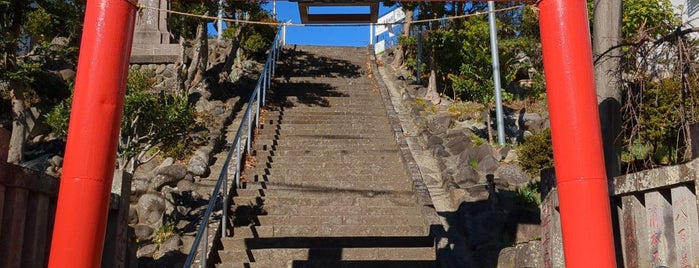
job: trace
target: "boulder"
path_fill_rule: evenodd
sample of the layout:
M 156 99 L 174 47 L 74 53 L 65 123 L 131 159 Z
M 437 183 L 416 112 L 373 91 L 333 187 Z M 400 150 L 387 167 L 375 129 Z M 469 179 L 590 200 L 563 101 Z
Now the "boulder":
M 185 179 L 178 182 L 176 187 L 179 194 L 181 194 L 184 192 L 190 192 L 195 191 L 197 190 L 197 186 L 193 181 Z
M 166 200 L 160 195 L 156 193 L 146 193 L 140 197 L 137 203 L 137 211 L 139 219 L 139 223 L 144 224 L 150 225 L 154 227 L 159 227 L 162 221 L 162 218 L 166 208 Z
M 129 208 L 129 215 L 128 224 L 133 225 L 138 223 L 138 216 L 137 207 L 133 205 L 130 205 Z
M 454 135 L 453 138 L 449 139 L 446 144 L 443 145 L 445 146 L 447 151 L 452 155 L 458 155 L 468 149 L 472 148 L 472 143 L 469 137 L 462 133 L 461 135 Z
M 519 123 L 518 121 L 521 130 L 528 130 L 532 132 L 537 132 L 541 131 L 544 127 L 545 123 L 546 120 L 540 115 L 536 113 L 525 113 L 519 117 Z
M 139 248 L 136 253 L 137 258 L 146 257 L 153 257 L 154 254 L 157 250 L 158 249 L 158 245 L 154 244 L 146 244 L 148 245 L 144 245 Z
M 534 224 L 520 223 L 516 225 L 515 244 L 523 243 L 531 241 L 541 237 L 541 228 L 539 224 Z
M 501 250 L 498 257 L 498 261 L 497 268 L 521 268 L 516 266 L 516 263 L 517 251 L 515 247 L 508 247 Z
M 134 199 L 139 197 L 145 193 L 149 190 L 150 182 L 148 178 L 142 177 L 137 177 L 132 180 L 131 185 L 131 197 L 132 201 L 136 201 L 138 199 L 134 200 Z
M 167 185 L 174 187 L 180 180 L 184 179 L 187 174 L 187 169 L 180 165 L 169 165 L 171 166 L 166 166 L 159 169 L 158 170 L 154 179 L 150 182 L 150 187 L 152 190 L 159 191 L 162 187 Z
M 528 243 L 519 244 L 515 247 L 517 252 L 515 260 L 515 267 L 542 267 L 541 241 L 532 241 Z
M 491 155 L 488 155 L 479 161 L 476 170 L 486 173 L 491 173 L 495 172 L 498 168 L 499 166 L 499 162 L 496 158 Z
M 208 173 L 209 169 L 208 161 L 200 156 L 198 155 L 194 155 L 190 160 L 188 164 L 187 171 L 191 173 L 192 175 L 197 176 L 203 176 Z
M 439 113 L 437 114 L 433 114 L 428 116 L 426 122 L 426 127 L 430 134 L 439 135 L 446 133 L 453 119 L 447 114 Z
M 133 226 L 133 227 L 136 238 L 140 241 L 144 241 L 151 237 L 152 233 L 153 235 L 154 229 L 148 225 L 144 225 L 140 224 Z
M 507 164 L 505 165 L 499 166 L 495 172 L 495 177 L 507 181 L 510 185 L 514 185 L 519 186 L 524 185 L 529 182 L 530 179 L 528 174 L 524 171 L 522 169 L 519 165 Z
M 180 236 L 178 235 L 173 235 L 173 236 L 169 238 L 164 242 L 161 244 L 159 249 L 160 253 L 164 253 L 174 251 L 178 251 L 182 248 L 183 242 Z
M 458 170 L 456 174 L 452 175 L 453 179 L 453 182 L 461 188 L 467 188 L 476 184 L 480 182 L 480 176 L 477 171 L 470 167 L 466 167 Z

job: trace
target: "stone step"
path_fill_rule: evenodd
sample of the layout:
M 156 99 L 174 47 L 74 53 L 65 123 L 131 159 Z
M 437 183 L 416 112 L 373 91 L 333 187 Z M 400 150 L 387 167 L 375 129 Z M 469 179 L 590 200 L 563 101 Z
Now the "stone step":
M 412 191 L 412 183 L 407 178 L 398 182 L 394 181 L 386 181 L 386 179 L 379 181 L 370 181 L 366 180 L 358 181 L 357 180 L 351 181 L 324 180 L 308 181 L 293 181 L 289 182 L 283 181 L 273 181 L 274 178 L 259 176 L 260 181 L 244 181 L 241 188 L 246 189 L 299 189 L 316 190 L 339 191 L 376 191 L 380 192 L 395 191 Z
M 392 130 L 387 125 L 383 124 L 375 125 L 377 124 L 368 124 L 359 122 L 338 122 L 310 124 L 298 124 L 281 122 L 277 125 L 273 124 L 262 124 L 259 129 L 265 133 L 275 133 L 277 132 L 290 134 L 298 131 L 299 133 L 311 132 L 327 134 L 341 133 L 344 134 L 352 133 L 353 134 L 388 133 Z
M 372 176 L 380 175 L 385 178 L 388 175 L 397 176 L 406 175 L 406 173 L 402 168 L 402 163 L 383 163 L 380 165 L 374 164 L 370 164 L 359 166 L 355 166 L 333 163 L 308 164 L 301 166 L 297 164 L 273 165 L 270 163 L 259 163 L 254 167 L 246 167 L 245 174 L 254 174 L 255 176 L 284 174 L 289 177 L 302 177 L 309 174 L 313 174 L 316 176 L 337 177 L 338 174 L 344 174 L 350 176 Z
M 318 206 L 339 206 L 378 207 L 413 207 L 417 205 L 416 198 L 414 195 L 378 195 L 373 197 L 369 196 L 359 197 L 355 195 L 343 195 L 339 193 L 334 196 L 274 196 L 236 196 L 232 197 L 232 205 L 237 206 L 262 207 L 272 205 Z
M 299 136 L 293 138 L 281 139 L 273 139 L 262 137 L 257 137 L 254 141 L 254 145 L 258 148 L 265 150 L 276 149 L 272 146 L 276 145 L 278 148 L 283 148 L 290 149 L 286 146 L 301 146 L 305 148 L 322 147 L 340 147 L 344 146 L 367 147 L 374 149 L 396 148 L 395 138 L 391 137 L 371 138 L 358 138 L 347 135 L 348 136 L 327 136 L 323 138 L 306 138 Z
M 338 151 L 363 150 L 368 151 L 372 150 L 387 151 L 394 150 L 396 147 L 395 141 L 392 142 L 388 141 L 379 144 L 363 142 L 361 143 L 331 143 L 319 141 L 321 144 L 307 144 L 309 143 L 294 144 L 284 141 L 260 138 L 256 140 L 253 145 L 253 149 L 261 152 L 290 150 L 297 151 L 304 151 L 309 150 L 313 151 L 317 150 Z
M 420 237 L 429 235 L 429 228 L 423 224 L 414 226 L 404 226 L 391 224 L 389 225 L 372 225 L 368 226 L 352 225 L 308 225 L 286 226 L 246 226 L 233 228 L 232 237 L 240 239 L 251 238 L 271 238 L 294 237 L 385 237 L 397 237 L 412 236 Z
M 269 128 L 266 126 L 272 126 L 276 129 L 278 124 L 280 128 L 287 125 L 338 125 L 336 126 L 345 125 L 356 127 L 369 126 L 377 128 L 384 125 L 388 126 L 388 122 L 386 118 L 382 116 L 360 117 L 352 117 L 348 119 L 347 117 L 334 117 L 307 115 L 294 115 L 279 117 L 274 117 L 266 115 L 261 122 L 264 127 Z
M 393 215 L 383 215 L 379 216 L 373 215 L 339 215 L 329 216 L 325 215 L 319 216 L 278 215 L 236 215 L 233 221 L 233 226 L 248 226 L 252 225 L 261 226 L 281 226 L 322 225 L 389 225 L 393 224 L 397 225 L 418 226 L 425 223 L 420 214 L 408 215 L 401 215 L 395 214 Z
M 260 215 L 285 215 L 308 216 L 339 216 L 362 215 L 419 215 L 422 208 L 410 206 L 349 206 L 331 206 L 327 205 L 319 206 L 308 206 L 284 204 L 266 204 L 263 209 L 251 206 L 237 206 L 235 210 L 235 215 L 243 216 Z
M 363 109 L 359 108 L 353 109 L 346 109 L 318 107 L 298 107 L 294 108 L 286 108 L 282 111 L 271 111 L 265 116 L 272 117 L 279 116 L 283 119 L 316 119 L 314 120 L 330 118 L 350 117 L 358 119 L 386 118 L 387 116 L 383 108 L 378 109 L 378 108 L 373 109 L 365 107 Z
M 412 248 L 400 247 L 355 248 L 274 248 L 252 249 L 227 249 L 218 252 L 222 263 L 233 262 L 256 262 L 258 259 L 263 260 L 297 260 L 302 261 L 312 259 L 315 261 L 322 260 L 334 260 L 332 261 L 344 260 L 356 261 L 365 260 L 433 260 L 436 254 L 434 248 L 425 246 Z
M 215 268 L 331 268 L 329 267 L 336 268 L 436 268 L 440 267 L 439 262 L 432 260 L 372 260 L 366 261 L 362 260 L 354 261 L 350 261 L 314 260 L 305 261 L 301 260 L 281 261 L 269 261 L 265 260 L 261 262 L 253 262 L 249 263 L 245 262 L 233 262 L 222 264 L 216 264 Z
M 302 149 L 292 149 L 270 150 L 264 150 L 254 149 L 251 153 L 252 156 L 268 156 L 279 157 L 304 155 L 311 156 L 321 156 L 329 154 L 355 155 L 359 155 L 363 156 L 365 155 L 382 154 L 396 154 L 401 152 L 397 147 L 392 149 L 371 149 L 359 148 L 354 150 L 346 149 L 335 149 L 330 147 L 327 149 L 314 148 Z

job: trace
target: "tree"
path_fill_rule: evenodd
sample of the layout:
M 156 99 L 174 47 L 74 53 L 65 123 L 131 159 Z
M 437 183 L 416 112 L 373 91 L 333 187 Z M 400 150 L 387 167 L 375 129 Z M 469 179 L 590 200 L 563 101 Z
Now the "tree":
M 0 80 L 9 81 L 9 94 L 12 105 L 12 133 L 8 155 L 8 162 L 16 164 L 22 162 L 25 143 L 28 135 L 26 112 L 26 101 L 24 96 L 31 90 L 30 84 L 35 80 L 36 76 L 43 73 L 41 69 L 54 62 L 46 59 L 53 51 L 47 49 L 47 41 L 57 36 L 67 36 L 76 40 L 78 30 L 82 24 L 82 15 L 84 3 L 76 0 L 66 0 L 60 1 L 44 0 L 30 1 L 13 0 L 9 1 L 0 1 L 0 29 L 2 36 L 0 43 Z M 31 43 L 26 43 L 22 36 L 32 36 Z M 45 46 L 38 51 L 33 48 Z
M 602 134 L 603 146 L 607 178 L 610 180 L 621 174 L 620 153 L 617 138 L 620 132 L 621 122 L 621 75 L 619 71 L 620 63 L 620 52 L 617 47 L 621 42 L 621 25 L 622 1 L 614 0 L 595 0 L 593 8 L 593 53 L 595 57 L 595 81 Z

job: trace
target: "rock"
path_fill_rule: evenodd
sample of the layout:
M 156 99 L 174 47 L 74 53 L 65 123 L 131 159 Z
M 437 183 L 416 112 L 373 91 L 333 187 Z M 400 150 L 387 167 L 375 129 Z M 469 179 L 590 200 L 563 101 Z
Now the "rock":
M 518 156 L 516 151 L 514 150 L 509 150 L 504 158 L 503 163 L 508 164 L 514 163 L 518 162 Z
M 63 69 L 58 71 L 58 76 L 63 80 L 67 82 L 75 81 L 76 73 L 74 70 L 70 69 Z
M 459 169 L 456 174 L 452 175 L 453 177 L 453 182 L 461 188 L 467 188 L 476 184 L 480 181 L 480 177 L 477 171 L 472 168 L 468 167 L 467 168 Z
M 468 195 L 468 199 L 463 201 L 470 202 L 474 202 L 485 201 L 489 200 L 490 195 L 489 191 L 486 186 L 487 185 L 476 185 L 471 187 L 465 188 L 466 192 Z
M 154 230 L 153 228 L 147 225 L 138 224 L 140 225 L 138 225 L 133 226 L 133 227 L 136 238 L 140 241 L 144 241 L 146 240 L 153 234 Z
M 146 257 L 152 257 L 156 251 L 158 247 L 156 244 L 149 244 L 142 246 L 138 249 L 136 254 L 137 258 Z
M 129 210 L 129 215 L 128 224 L 133 225 L 138 223 L 138 216 L 137 207 L 132 205 L 130 205 Z
M 181 194 L 184 192 L 189 192 L 196 191 L 197 189 L 197 187 L 195 183 L 189 180 L 187 180 L 186 179 L 178 182 L 176 187 L 179 194 Z
M 155 74 L 158 75 L 162 74 L 165 71 L 166 67 L 165 65 L 162 64 L 158 65 L 155 69 Z
M 402 70 L 398 70 L 395 74 L 395 79 L 400 80 L 407 80 L 409 79 L 411 75 L 408 71 L 404 70 L 400 69 Z
M 153 227 L 159 227 L 162 221 L 162 218 L 166 208 L 166 200 L 160 195 L 156 193 L 146 193 L 140 197 L 137 203 L 137 211 L 139 219 L 139 224 L 145 224 L 149 225 Z
M 541 267 L 542 262 L 541 249 L 541 241 L 530 241 L 532 242 L 517 245 L 516 247 L 517 254 L 515 260 L 515 267 Z
M 438 135 L 446 133 L 453 119 L 447 114 L 438 113 L 438 114 L 429 115 L 427 118 L 426 127 L 431 134 Z
M 164 253 L 174 251 L 178 251 L 182 248 L 183 242 L 180 236 L 178 235 L 173 235 L 173 236 L 169 238 L 164 242 L 160 245 L 160 247 L 159 252 Z
M 442 145 L 443 143 L 443 139 L 438 136 L 434 135 L 430 135 L 427 139 L 427 144 L 430 148 L 431 147 L 435 145 Z
M 172 165 L 160 168 L 157 172 L 157 174 L 150 184 L 150 189 L 158 191 L 164 186 L 168 185 L 174 187 L 177 183 L 179 181 L 185 178 L 187 171 L 183 166 L 177 165 Z
M 145 193 L 149 190 L 150 182 L 147 178 L 139 177 L 132 179 L 131 186 L 131 197 L 132 201 L 136 201 L 138 197 L 139 197 Z
M 171 177 L 178 181 L 182 179 L 186 176 L 187 172 L 187 171 L 183 166 L 175 164 L 172 165 L 163 167 L 159 169 L 158 170 L 156 174 Z
M 530 179 L 527 173 L 523 171 L 519 165 L 508 164 L 498 167 L 494 174 L 496 177 L 506 181 L 512 185 L 520 186 L 528 183 Z
M 57 167 L 61 167 L 62 165 L 63 159 L 64 158 L 58 155 L 55 155 L 49 159 L 49 162 L 52 166 Z
M 441 144 L 438 144 L 431 146 L 430 150 L 432 153 L 432 155 L 438 158 L 442 158 L 449 157 L 450 155 Z
M 541 228 L 539 224 L 535 224 L 519 223 L 516 227 L 515 244 L 523 243 L 531 241 L 541 237 Z
M 521 115 L 518 121 L 521 130 L 528 130 L 532 132 L 538 132 L 542 130 L 544 126 L 544 124 L 546 120 L 536 113 L 523 113 L 525 114 Z
M 499 162 L 496 158 L 491 155 L 489 155 L 484 158 L 478 162 L 478 164 L 476 168 L 476 170 L 487 173 L 491 173 L 495 172 L 498 168 L 499 166 Z
M 477 147 L 472 150 L 468 151 L 472 154 L 470 158 L 478 159 L 476 160 L 481 161 L 487 157 L 490 156 L 494 158 L 499 161 L 499 153 L 496 152 L 491 145 L 490 145 L 486 143 Z
M 196 176 L 204 176 L 209 170 L 209 168 L 208 161 L 197 154 L 190 159 L 187 170 L 189 172 L 193 175 Z
M 517 251 L 515 247 L 508 247 L 501 250 L 498 257 L 498 261 L 497 268 L 520 268 L 516 266 L 515 266 Z
M 52 47 L 53 45 L 60 46 L 67 46 L 69 43 L 69 39 L 66 37 L 56 37 L 52 39 L 51 43 Z
M 447 151 L 452 155 L 458 155 L 466 150 L 471 148 L 472 147 L 472 143 L 470 139 L 466 135 L 462 133 L 461 135 L 455 135 L 454 137 L 447 141 L 447 143 L 443 146 L 445 146 Z

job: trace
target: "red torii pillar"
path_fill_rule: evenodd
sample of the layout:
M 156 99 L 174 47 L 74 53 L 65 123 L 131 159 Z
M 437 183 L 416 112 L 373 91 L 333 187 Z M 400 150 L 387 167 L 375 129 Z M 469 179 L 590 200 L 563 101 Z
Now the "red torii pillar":
M 122 114 L 126 79 L 135 19 L 136 7 L 126 0 L 88 0 L 73 105 L 50 256 L 49 267 L 61 268 L 66 267 L 87 268 L 99 266 L 104 242 L 108 201 L 114 168 L 119 129 Z M 592 56 L 585 0 L 541 0 L 539 4 L 541 35 L 551 118 L 551 124 L 562 221 L 566 267 L 616 267 L 609 206 L 593 73 Z
M 111 184 L 115 166 L 116 154 L 125 93 L 125 89 L 137 8 L 127 0 L 89 0 L 87 3 L 78 64 L 75 88 L 70 118 L 65 158 L 61 179 L 49 263 L 50 268 L 89 268 L 100 267 L 106 229 L 106 224 Z
M 616 267 L 610 205 L 605 167 L 595 86 L 590 33 L 586 0 L 541 0 L 538 5 L 540 11 L 539 19 L 551 125 L 552 137 L 566 267 Z

